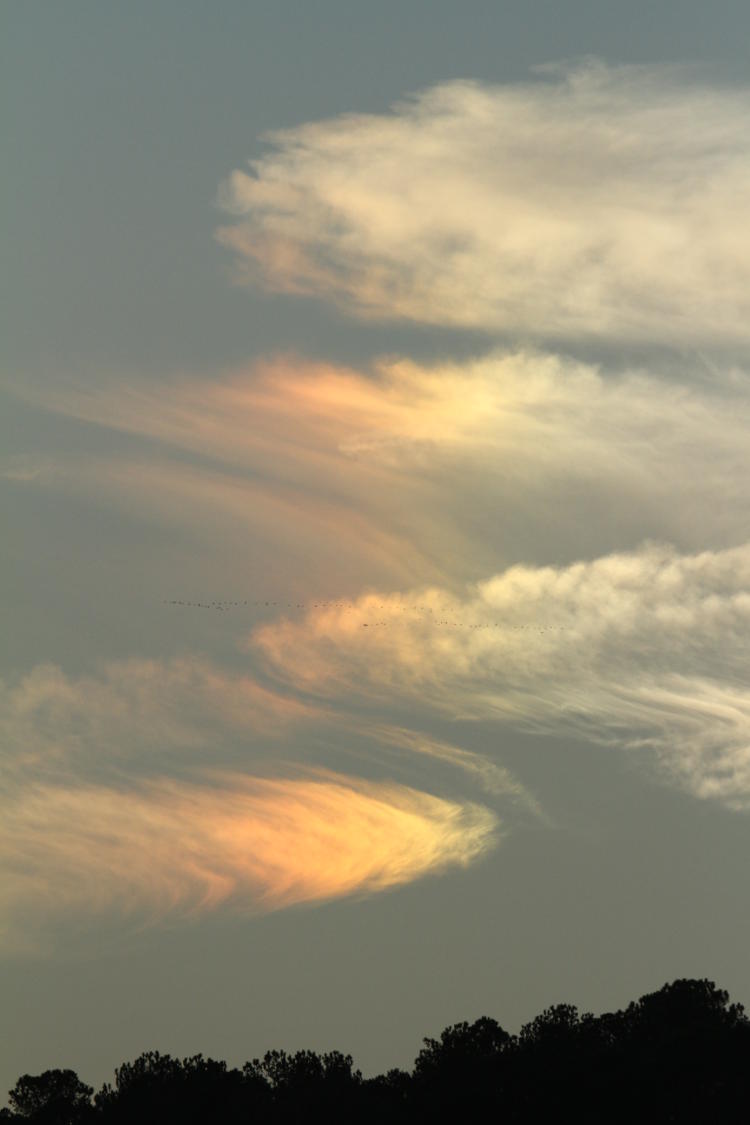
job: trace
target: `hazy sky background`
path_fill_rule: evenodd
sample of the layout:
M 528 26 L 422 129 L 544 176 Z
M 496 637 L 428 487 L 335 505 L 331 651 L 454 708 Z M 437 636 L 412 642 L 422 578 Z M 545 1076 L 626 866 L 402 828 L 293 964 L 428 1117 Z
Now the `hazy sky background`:
M 750 235 L 750 20 L 746 4 L 342 3 L 4 3 L 0 17 L 0 75 L 4 141 L 0 401 L 0 636 L 0 939 L 4 1092 L 21 1073 L 68 1065 L 97 1085 L 122 1061 L 149 1049 L 243 1061 L 272 1047 L 350 1050 L 366 1074 L 413 1061 L 423 1036 L 487 1013 L 512 1031 L 555 1001 L 601 1012 L 679 976 L 707 976 L 749 1003 L 747 857 L 750 846 L 750 489 Z

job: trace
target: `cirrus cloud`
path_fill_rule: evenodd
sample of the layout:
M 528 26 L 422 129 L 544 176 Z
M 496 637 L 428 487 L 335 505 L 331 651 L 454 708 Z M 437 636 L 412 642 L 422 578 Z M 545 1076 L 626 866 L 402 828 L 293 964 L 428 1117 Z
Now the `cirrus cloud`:
M 685 342 L 746 345 L 750 336 L 750 251 L 745 216 L 750 177 L 750 90 L 701 84 L 679 69 L 648 66 L 609 67 L 595 61 L 573 68 L 543 68 L 533 81 L 494 86 L 465 81 L 441 84 L 394 106 L 391 114 L 350 114 L 268 134 L 270 150 L 224 182 L 219 201 L 233 221 L 220 229 L 218 238 L 235 252 L 240 274 L 273 290 L 327 297 L 357 315 L 477 329 L 534 339 L 616 339 L 684 346 Z
M 405 700 L 414 711 L 470 720 L 486 718 L 547 733 L 574 731 L 612 746 L 650 748 L 671 779 L 700 797 L 716 798 L 731 807 L 750 809 L 750 693 L 746 685 L 750 615 L 750 545 L 684 556 L 669 546 L 648 543 L 638 550 L 560 567 L 515 566 L 475 586 L 461 599 L 438 587 L 413 591 L 411 607 L 386 594 L 363 596 L 356 605 L 358 621 L 341 622 L 341 610 L 312 611 L 303 622 L 276 622 L 257 628 L 251 640 L 280 679 L 326 701 L 359 696 L 377 704 Z
M 260 912 L 300 903 L 386 890 L 453 865 L 466 865 L 496 846 L 499 821 L 489 809 L 473 803 L 448 800 L 395 783 L 366 781 L 330 773 L 311 779 L 269 779 L 222 773 L 195 783 L 162 778 L 128 789 L 88 784 L 74 786 L 27 784 L 13 798 L 5 800 L 0 836 L 0 904 L 4 921 L 0 938 L 7 945 L 19 944 L 64 919 L 106 912 L 125 917 L 160 919 L 188 915 L 225 904 L 246 912 Z
M 283 356 L 214 378 L 183 377 L 158 386 L 143 379 L 62 381 L 54 388 L 25 387 L 20 393 L 50 410 L 152 440 L 155 448 L 135 460 L 120 454 L 96 465 L 68 461 L 56 474 L 23 486 L 110 496 L 141 515 L 193 526 L 202 538 L 211 525 L 239 551 L 262 544 L 300 601 L 333 573 L 340 579 L 335 589 L 462 581 L 519 558 L 596 556 L 647 538 L 667 538 L 687 550 L 736 542 L 750 515 L 750 495 L 743 484 L 750 470 L 746 414 L 750 380 L 741 365 L 691 366 L 680 372 L 632 368 L 616 373 L 560 355 L 529 350 L 493 352 L 471 360 L 423 364 L 405 359 L 380 360 L 365 372 Z
M 438 795 L 394 778 L 394 773 L 420 775 L 419 758 L 427 753 L 461 769 L 492 792 L 540 813 L 513 777 L 476 755 L 420 737 L 417 733 L 383 727 L 369 730 L 338 712 L 299 700 L 194 656 L 169 661 L 137 660 L 114 662 L 92 675 L 72 677 L 53 665 L 39 666 L 11 682 L 0 682 L 0 733 L 5 753 L 0 792 L 3 814 L 0 833 L 0 945 L 5 949 L 45 948 L 46 935 L 62 932 L 94 914 L 129 920 L 131 925 L 223 909 L 254 913 L 354 894 L 369 895 L 455 865 L 465 866 L 495 848 L 502 834 L 497 813 L 469 799 Z M 310 764 L 322 746 L 340 758 L 378 760 L 378 780 Z

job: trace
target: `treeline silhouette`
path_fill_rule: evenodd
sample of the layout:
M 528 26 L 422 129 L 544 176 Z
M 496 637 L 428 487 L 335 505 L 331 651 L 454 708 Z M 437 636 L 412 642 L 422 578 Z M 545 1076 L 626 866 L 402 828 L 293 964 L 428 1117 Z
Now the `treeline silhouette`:
M 438 1039 L 426 1039 L 411 1072 L 396 1069 L 366 1080 L 345 1054 L 271 1051 L 238 1069 L 200 1055 L 180 1060 L 152 1050 L 115 1070 L 115 1080 L 96 1093 L 71 1070 L 54 1070 L 20 1078 L 9 1095 L 10 1109 L 0 1110 L 0 1121 L 61 1125 L 135 1123 L 170 1125 L 336 1122 L 347 1123 L 507 1122 L 666 1123 L 718 1123 L 746 1121 L 750 1114 L 750 1024 L 743 1007 L 708 980 L 682 979 L 644 996 L 621 1011 L 594 1016 L 565 1003 L 551 1006 L 512 1036 L 488 1016 L 448 1027 Z

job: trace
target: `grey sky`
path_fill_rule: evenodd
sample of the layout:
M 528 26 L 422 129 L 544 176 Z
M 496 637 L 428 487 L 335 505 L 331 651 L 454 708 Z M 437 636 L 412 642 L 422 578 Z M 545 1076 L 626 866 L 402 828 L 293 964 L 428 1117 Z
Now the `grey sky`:
M 0 19 L 0 76 L 4 122 L 0 404 L 1 605 L 0 727 L 5 763 L 0 974 L 3 1002 L 0 1092 L 24 1072 L 69 1065 L 94 1084 L 146 1048 L 243 1060 L 272 1046 L 348 1049 L 366 1072 L 412 1062 L 422 1036 L 486 1012 L 511 1029 L 557 1000 L 601 1011 L 677 976 L 708 976 L 750 1002 L 745 866 L 750 838 L 746 687 L 748 403 L 743 229 L 731 227 L 743 204 L 750 149 L 743 130 L 750 24 L 746 4 L 339 3 L 5 4 Z M 486 158 L 462 93 L 453 106 L 467 148 L 449 171 L 458 217 L 369 245 L 380 215 L 398 216 L 392 178 L 370 166 L 363 122 L 331 123 L 339 114 L 372 114 L 372 134 L 425 201 L 447 150 L 412 166 L 409 147 L 443 125 L 388 108 L 409 95 L 459 79 L 476 82 L 491 122 L 526 88 L 532 142 Z M 609 149 L 584 145 L 575 169 L 564 158 L 577 113 L 561 98 L 562 143 L 546 137 L 536 65 L 592 56 L 607 64 L 648 64 L 642 150 L 626 160 L 621 196 L 608 184 Z M 508 298 L 483 283 L 508 247 L 473 228 L 441 275 L 458 219 L 512 178 L 508 207 L 535 206 L 528 239 L 511 246 L 529 286 Z M 608 78 L 583 107 L 626 136 L 636 84 Z M 283 855 L 305 848 L 307 824 L 333 875 L 322 886 Z M 629 251 L 707 232 L 687 266 Z M 551 212 L 565 227 L 564 253 L 539 265 L 533 233 Z M 171 599 L 283 602 L 226 613 L 164 606 Z M 531 163 L 584 208 L 533 197 Z M 596 188 L 604 195 L 593 250 L 579 235 Z M 229 201 L 222 185 L 251 158 L 258 176 Z M 199 877 L 180 860 L 229 837 Z M 144 877 L 152 825 L 170 845 Z M 262 284 L 236 285 L 237 268 L 259 259 Z M 320 122 L 302 156 L 294 134 L 263 136 Z M 331 841 L 326 824 L 334 814 L 362 818 Z M 708 278 L 722 277 L 721 330 Z M 582 294 L 562 293 L 561 279 L 586 276 Z M 368 836 L 389 845 L 371 866 Z M 616 224 L 645 195 L 633 226 Z M 353 874 L 335 867 L 351 844 Z M 247 809 L 262 826 L 246 839 Z M 667 135 L 686 105 L 690 122 Z

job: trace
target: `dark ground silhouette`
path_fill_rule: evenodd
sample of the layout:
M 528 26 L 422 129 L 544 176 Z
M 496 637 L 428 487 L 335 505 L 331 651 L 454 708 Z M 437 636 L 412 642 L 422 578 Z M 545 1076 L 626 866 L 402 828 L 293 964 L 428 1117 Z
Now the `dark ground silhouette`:
M 0 1121 L 63 1125 L 122 1123 L 172 1125 L 335 1122 L 356 1123 L 506 1122 L 665 1123 L 730 1123 L 750 1120 L 750 1023 L 743 1008 L 710 981 L 682 979 L 629 1004 L 625 1010 L 594 1016 L 562 1003 L 547 1009 L 513 1036 L 488 1017 L 446 1028 L 438 1039 L 426 1039 L 411 1072 L 396 1070 L 365 1080 L 348 1054 L 271 1051 L 236 1070 L 201 1055 L 179 1060 L 152 1050 L 116 1069 L 113 1085 L 105 1084 L 97 1094 L 70 1070 L 48 1070 L 39 1076 L 22 1076 L 9 1094 L 10 1109 L 0 1110 Z

